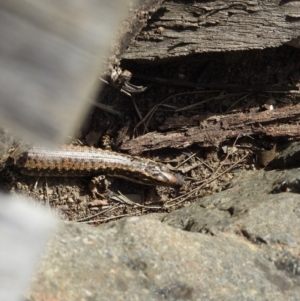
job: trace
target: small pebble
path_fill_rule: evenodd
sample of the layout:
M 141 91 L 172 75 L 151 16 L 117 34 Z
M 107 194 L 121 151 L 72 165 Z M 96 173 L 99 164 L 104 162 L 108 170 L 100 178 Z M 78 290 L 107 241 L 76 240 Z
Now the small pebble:
M 67 203 L 74 203 L 74 202 L 73 198 L 69 197 L 67 200 Z

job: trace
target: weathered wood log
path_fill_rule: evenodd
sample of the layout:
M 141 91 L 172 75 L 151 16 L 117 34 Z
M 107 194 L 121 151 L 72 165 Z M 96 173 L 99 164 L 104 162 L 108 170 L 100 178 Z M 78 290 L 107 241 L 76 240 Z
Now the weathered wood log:
M 167 58 L 184 56 L 195 53 L 238 50 L 261 49 L 269 47 L 276 47 L 295 39 L 300 36 L 300 2 L 296 1 L 273 0 L 267 1 L 251 0 L 243 1 L 227 0 L 205 1 L 164 1 L 159 9 L 152 15 L 147 24 L 132 42 L 128 50 L 120 56 L 124 59 L 137 60 L 152 60 L 156 58 Z
M 132 7 L 129 8 L 128 16 L 125 21 L 123 21 L 120 27 L 119 32 L 119 36 L 115 40 L 113 52 L 117 55 L 121 53 L 125 52 L 130 43 L 142 28 L 146 25 L 149 18 L 151 18 L 151 14 L 158 10 L 162 4 L 163 0 L 137 0 L 132 2 Z
M 227 115 L 212 115 L 205 118 L 199 115 L 192 117 L 179 117 L 167 119 L 161 130 L 168 130 L 168 132 L 152 132 L 128 141 L 122 144 L 121 150 L 126 151 L 132 154 L 140 154 L 145 151 L 154 150 L 170 147 L 173 148 L 184 148 L 196 143 L 202 146 L 213 146 L 217 147 L 228 139 L 238 137 L 236 136 L 258 135 L 272 137 L 287 137 L 300 138 L 300 130 L 299 126 L 300 118 L 300 104 L 273 110 L 269 110 L 257 113 L 239 113 Z

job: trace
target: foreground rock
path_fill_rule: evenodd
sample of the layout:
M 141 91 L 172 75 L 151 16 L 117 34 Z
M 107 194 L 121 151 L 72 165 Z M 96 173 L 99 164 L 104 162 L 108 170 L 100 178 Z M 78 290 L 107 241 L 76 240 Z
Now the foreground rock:
M 294 179 L 299 177 L 299 171 L 295 169 L 287 171 L 257 171 L 244 174 L 241 180 L 237 180 L 231 188 L 218 194 L 200 199 L 190 206 L 174 212 L 164 217 L 163 222 L 149 217 L 132 217 L 96 228 L 79 224 L 65 223 L 53 237 L 37 273 L 28 300 L 298 300 L 300 293 L 300 236 L 300 195 L 293 193 L 281 192 L 283 179 Z
M 49 246 L 48 251 L 39 270 L 31 296 L 32 300 L 85 300 L 245 300 L 282 300 L 288 297 L 296 300 L 300 292 L 300 288 L 297 284 L 297 278 L 279 270 L 270 259 L 265 256 L 259 245 L 255 245 L 243 238 L 230 233 L 220 233 L 215 236 L 196 233 L 190 233 L 179 230 L 151 219 L 133 217 L 99 228 L 70 224 L 65 224 L 53 238 Z

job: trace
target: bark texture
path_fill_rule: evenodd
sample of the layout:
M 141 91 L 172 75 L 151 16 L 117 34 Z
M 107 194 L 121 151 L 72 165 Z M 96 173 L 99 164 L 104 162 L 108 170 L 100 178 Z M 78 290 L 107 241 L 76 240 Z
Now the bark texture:
M 160 149 L 168 147 L 175 148 L 184 148 L 196 143 L 206 146 L 213 146 L 217 147 L 227 139 L 234 138 L 238 136 L 252 135 L 256 135 L 272 137 L 287 137 L 300 138 L 299 124 L 300 120 L 300 104 L 297 105 L 278 109 L 270 111 L 265 111 L 257 113 L 239 113 L 227 115 L 217 115 L 213 114 L 205 116 L 195 115 L 193 118 L 181 116 L 167 119 L 164 125 L 160 127 L 160 130 L 169 132 L 152 132 L 128 141 L 121 146 L 122 150 L 127 151 L 132 154 L 139 154 L 145 151 Z
M 291 41 L 295 41 L 300 34 L 300 1 L 281 1 L 277 0 L 263 1 L 256 0 L 238 1 L 216 0 L 218 1 L 164 1 L 159 9 L 149 18 L 148 23 L 132 42 L 128 50 L 120 56 L 124 59 L 137 60 L 152 60 L 158 58 L 167 58 L 183 56 L 195 53 L 238 50 L 261 49 L 278 46 Z

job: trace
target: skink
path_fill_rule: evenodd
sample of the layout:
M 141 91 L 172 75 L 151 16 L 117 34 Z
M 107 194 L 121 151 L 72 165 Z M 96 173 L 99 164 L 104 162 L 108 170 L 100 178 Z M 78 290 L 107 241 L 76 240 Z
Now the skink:
M 150 160 L 119 153 L 89 147 L 79 146 L 65 146 L 57 149 L 51 150 L 35 147 L 23 153 L 16 159 L 15 164 L 22 174 L 34 176 L 91 176 L 103 173 L 113 177 L 125 179 L 132 182 L 149 185 L 174 186 L 179 186 L 183 185 L 183 181 L 180 175 L 173 173 L 163 164 Z

